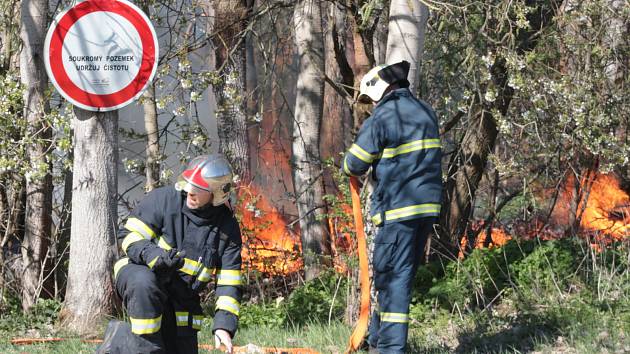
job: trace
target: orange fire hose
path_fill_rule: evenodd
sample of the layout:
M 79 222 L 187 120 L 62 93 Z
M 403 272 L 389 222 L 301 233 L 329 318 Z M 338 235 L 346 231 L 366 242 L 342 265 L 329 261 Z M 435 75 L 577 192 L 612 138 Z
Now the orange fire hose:
M 353 211 L 357 238 L 359 258 L 361 298 L 360 299 L 360 314 L 354 330 L 350 338 L 346 353 L 351 353 L 358 350 L 362 343 L 367 331 L 370 308 L 370 284 L 368 262 L 366 234 L 365 236 L 361 207 L 359 191 L 360 191 L 359 182 L 356 177 L 350 177 L 350 187 Z
M 262 352 L 266 354 L 294 353 L 298 354 L 319 354 L 319 352 L 309 348 L 289 348 L 269 347 L 247 346 L 242 346 L 240 347 L 234 347 L 233 352 L 236 353 L 248 353 L 254 350 L 257 352 Z M 42 343 L 60 342 L 68 339 L 55 337 L 53 338 L 16 338 L 11 340 L 12 345 L 28 345 Z M 217 349 L 214 346 L 206 344 L 199 344 L 200 349 L 212 350 Z M 98 344 L 102 342 L 102 340 L 96 339 L 90 340 L 82 340 L 83 343 Z

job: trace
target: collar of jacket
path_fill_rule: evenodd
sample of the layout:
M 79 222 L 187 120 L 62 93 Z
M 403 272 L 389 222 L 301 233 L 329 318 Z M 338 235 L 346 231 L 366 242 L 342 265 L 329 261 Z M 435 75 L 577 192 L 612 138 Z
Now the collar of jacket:
M 382 105 L 391 100 L 397 99 L 400 97 L 407 97 L 411 96 L 411 93 L 408 88 L 399 88 L 389 92 L 379 101 L 375 107 L 376 108 Z
M 221 215 L 225 212 L 226 207 L 224 205 L 218 206 L 214 206 L 210 203 L 209 203 L 201 208 L 195 209 L 190 209 L 187 205 L 185 200 L 187 195 L 183 194 L 182 197 L 184 198 L 182 211 L 194 224 L 207 226 L 208 225 L 216 225 L 219 220 Z

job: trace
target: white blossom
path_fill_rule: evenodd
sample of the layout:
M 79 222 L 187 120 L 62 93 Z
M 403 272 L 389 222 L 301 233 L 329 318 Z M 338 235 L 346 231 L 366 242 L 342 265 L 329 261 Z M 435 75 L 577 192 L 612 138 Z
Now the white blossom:
M 190 94 L 190 100 L 193 102 L 199 101 L 201 98 L 201 93 L 194 91 L 193 90 Z
M 484 99 L 488 102 L 493 102 L 496 100 L 497 96 L 497 92 L 493 89 L 488 89 L 485 94 L 484 97 Z

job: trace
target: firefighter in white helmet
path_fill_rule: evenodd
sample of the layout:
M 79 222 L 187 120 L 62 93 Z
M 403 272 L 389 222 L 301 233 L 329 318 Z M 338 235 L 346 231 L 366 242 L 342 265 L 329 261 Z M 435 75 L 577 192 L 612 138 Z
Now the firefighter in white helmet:
M 373 284 L 378 293 L 378 306 L 371 319 L 368 339 L 370 352 L 389 353 L 404 353 L 406 349 L 412 282 L 422 256 L 427 237 L 439 215 L 442 189 L 441 168 L 441 148 L 437 117 L 429 105 L 415 98 L 408 88 L 409 62 L 404 61 L 389 65 L 379 65 L 368 72 L 361 80 L 359 100 L 374 103 L 372 115 L 363 123 L 354 143 L 344 157 L 343 170 L 347 175 L 362 175 L 371 168 L 376 187 L 372 195 L 371 218 L 377 229 L 373 252 Z
M 113 266 L 117 292 L 122 298 L 130 323 L 111 322 L 104 343 L 96 353 L 154 353 L 183 354 L 198 353 L 197 333 L 201 328 L 203 316 L 198 293 L 212 280 L 216 278 L 216 302 L 213 329 L 216 345 L 222 344 L 232 353 L 232 341 L 237 329 L 241 292 L 241 236 L 239 226 L 231 209 L 227 204 L 232 187 L 233 171 L 225 158 L 217 154 L 196 157 L 187 165 L 175 184 L 153 190 L 142 200 L 127 219 L 118 236 L 124 256 Z

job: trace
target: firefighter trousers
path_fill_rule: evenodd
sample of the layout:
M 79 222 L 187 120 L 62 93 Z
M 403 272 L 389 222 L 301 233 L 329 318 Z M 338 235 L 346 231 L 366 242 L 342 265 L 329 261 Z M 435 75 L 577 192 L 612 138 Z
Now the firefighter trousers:
M 377 306 L 371 318 L 368 341 L 371 347 L 377 348 L 380 354 L 399 353 L 405 353 L 407 339 L 409 319 L 409 307 L 413 282 L 418 267 L 423 256 L 427 238 L 432 229 L 435 222 L 435 216 L 415 219 L 386 224 L 379 228 L 374 242 L 373 259 L 373 281 L 377 296 Z
M 133 339 L 128 351 L 122 351 L 121 354 L 198 354 L 198 348 L 197 331 L 190 327 L 188 312 L 179 312 L 175 305 L 182 302 L 173 298 L 173 287 L 188 287 L 178 276 L 173 276 L 167 281 L 158 277 L 155 273 L 146 266 L 129 263 L 120 270 L 116 280 L 116 290 L 121 297 L 129 319 Z M 195 304 L 195 299 L 189 301 L 189 307 L 201 310 L 197 296 Z

